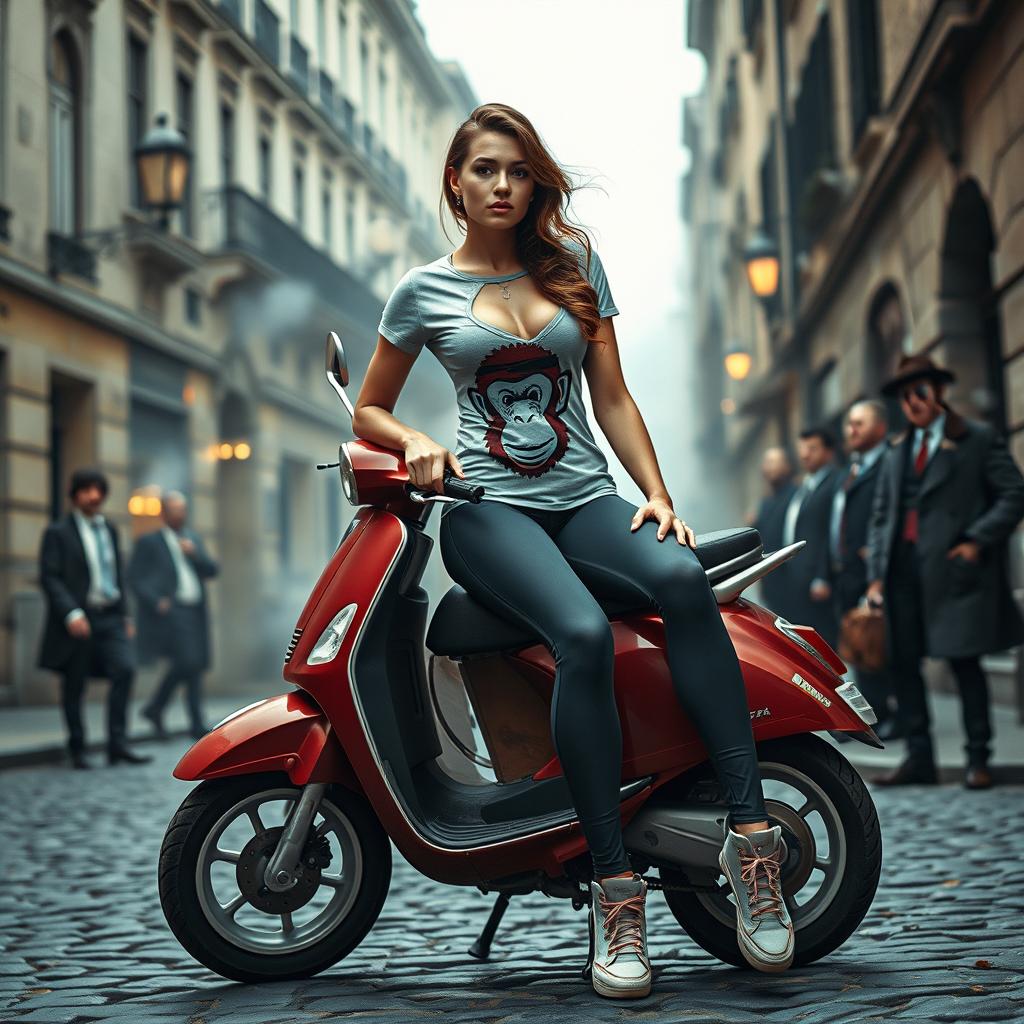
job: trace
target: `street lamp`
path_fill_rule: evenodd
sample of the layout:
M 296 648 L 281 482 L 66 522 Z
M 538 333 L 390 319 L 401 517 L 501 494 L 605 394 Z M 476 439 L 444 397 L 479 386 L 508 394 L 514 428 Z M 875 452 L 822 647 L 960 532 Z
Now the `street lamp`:
M 171 212 L 181 206 L 187 185 L 192 154 L 181 134 L 167 125 L 167 116 L 161 113 L 153 126 L 133 152 L 142 198 L 145 205 L 160 210 L 154 233 L 152 225 L 132 219 L 118 226 L 80 232 L 70 235 L 52 231 L 47 234 L 49 274 L 56 277 L 67 270 L 96 282 L 96 258 L 122 241 L 148 243 L 157 253 L 163 279 L 168 280 L 195 266 L 190 255 L 184 260 L 176 254 L 174 244 L 165 237 Z
M 734 341 L 729 347 L 724 358 L 724 364 L 726 372 L 731 379 L 738 381 L 744 380 L 749 374 L 752 364 L 752 358 L 751 353 Z
M 183 136 L 167 124 L 167 114 L 159 114 L 155 123 L 135 149 L 134 154 L 142 198 L 147 206 L 161 211 L 159 223 L 164 230 L 168 226 L 170 213 L 181 205 L 187 184 L 191 161 L 191 153 Z
M 763 231 L 758 230 L 750 240 L 744 251 L 744 260 L 749 283 L 756 297 L 762 300 L 770 300 L 777 294 L 780 272 L 780 259 L 777 245 Z

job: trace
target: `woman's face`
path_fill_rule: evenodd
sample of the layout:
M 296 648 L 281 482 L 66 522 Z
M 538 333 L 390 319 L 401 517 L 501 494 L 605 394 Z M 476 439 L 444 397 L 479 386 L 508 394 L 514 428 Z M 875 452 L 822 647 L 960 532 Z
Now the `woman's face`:
M 525 216 L 534 190 L 534 180 L 518 140 L 496 132 L 485 132 L 474 138 L 460 174 L 450 173 L 450 181 L 456 194 L 462 196 L 466 217 L 484 227 L 499 229 L 514 226 Z M 504 211 L 494 207 L 496 203 L 508 205 Z

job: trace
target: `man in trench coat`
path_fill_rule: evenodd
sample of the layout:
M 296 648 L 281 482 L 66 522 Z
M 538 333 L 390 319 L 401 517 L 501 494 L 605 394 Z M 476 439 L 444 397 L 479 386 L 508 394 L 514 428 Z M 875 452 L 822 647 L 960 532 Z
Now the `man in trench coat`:
M 895 770 L 874 780 L 881 784 L 929 783 L 936 779 L 928 706 L 919 660 L 924 655 L 948 659 L 959 686 L 967 741 L 967 787 L 980 789 L 993 784 L 989 766 L 992 733 L 987 682 L 979 656 L 1024 643 L 1024 623 L 1013 598 L 1008 577 L 1008 538 L 1024 515 L 1024 480 L 1001 435 L 991 425 L 961 417 L 944 402 L 944 386 L 955 378 L 925 355 L 904 356 L 893 379 L 882 388 L 883 394 L 898 395 L 910 429 L 892 439 L 883 460 L 872 510 L 868 543 L 869 600 L 886 609 L 889 654 L 898 700 L 898 713 L 907 744 L 907 757 Z

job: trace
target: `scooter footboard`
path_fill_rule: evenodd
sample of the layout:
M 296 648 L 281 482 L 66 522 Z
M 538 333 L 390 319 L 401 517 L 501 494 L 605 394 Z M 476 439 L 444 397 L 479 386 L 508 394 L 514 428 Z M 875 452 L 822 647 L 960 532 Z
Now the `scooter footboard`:
M 293 784 L 302 785 L 311 782 L 337 782 L 357 792 L 362 791 L 354 772 L 325 714 L 311 698 L 299 690 L 266 699 L 234 713 L 195 743 L 184 755 L 174 769 L 174 777 L 187 781 L 277 770 L 286 772 Z

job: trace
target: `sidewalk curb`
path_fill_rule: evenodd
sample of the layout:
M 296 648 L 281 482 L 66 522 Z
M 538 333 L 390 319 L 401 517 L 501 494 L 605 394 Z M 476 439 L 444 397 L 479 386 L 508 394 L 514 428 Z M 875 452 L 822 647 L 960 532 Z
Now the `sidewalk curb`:
M 0 772 L 8 769 L 51 764 L 63 764 L 70 770 L 68 748 L 64 743 L 0 753 Z M 186 728 L 168 728 L 165 736 L 147 735 L 136 737 L 129 737 L 128 742 L 132 748 L 154 744 L 160 744 L 172 739 L 191 738 L 191 731 Z M 85 754 L 106 758 L 106 743 L 103 741 L 95 741 L 86 745 Z

